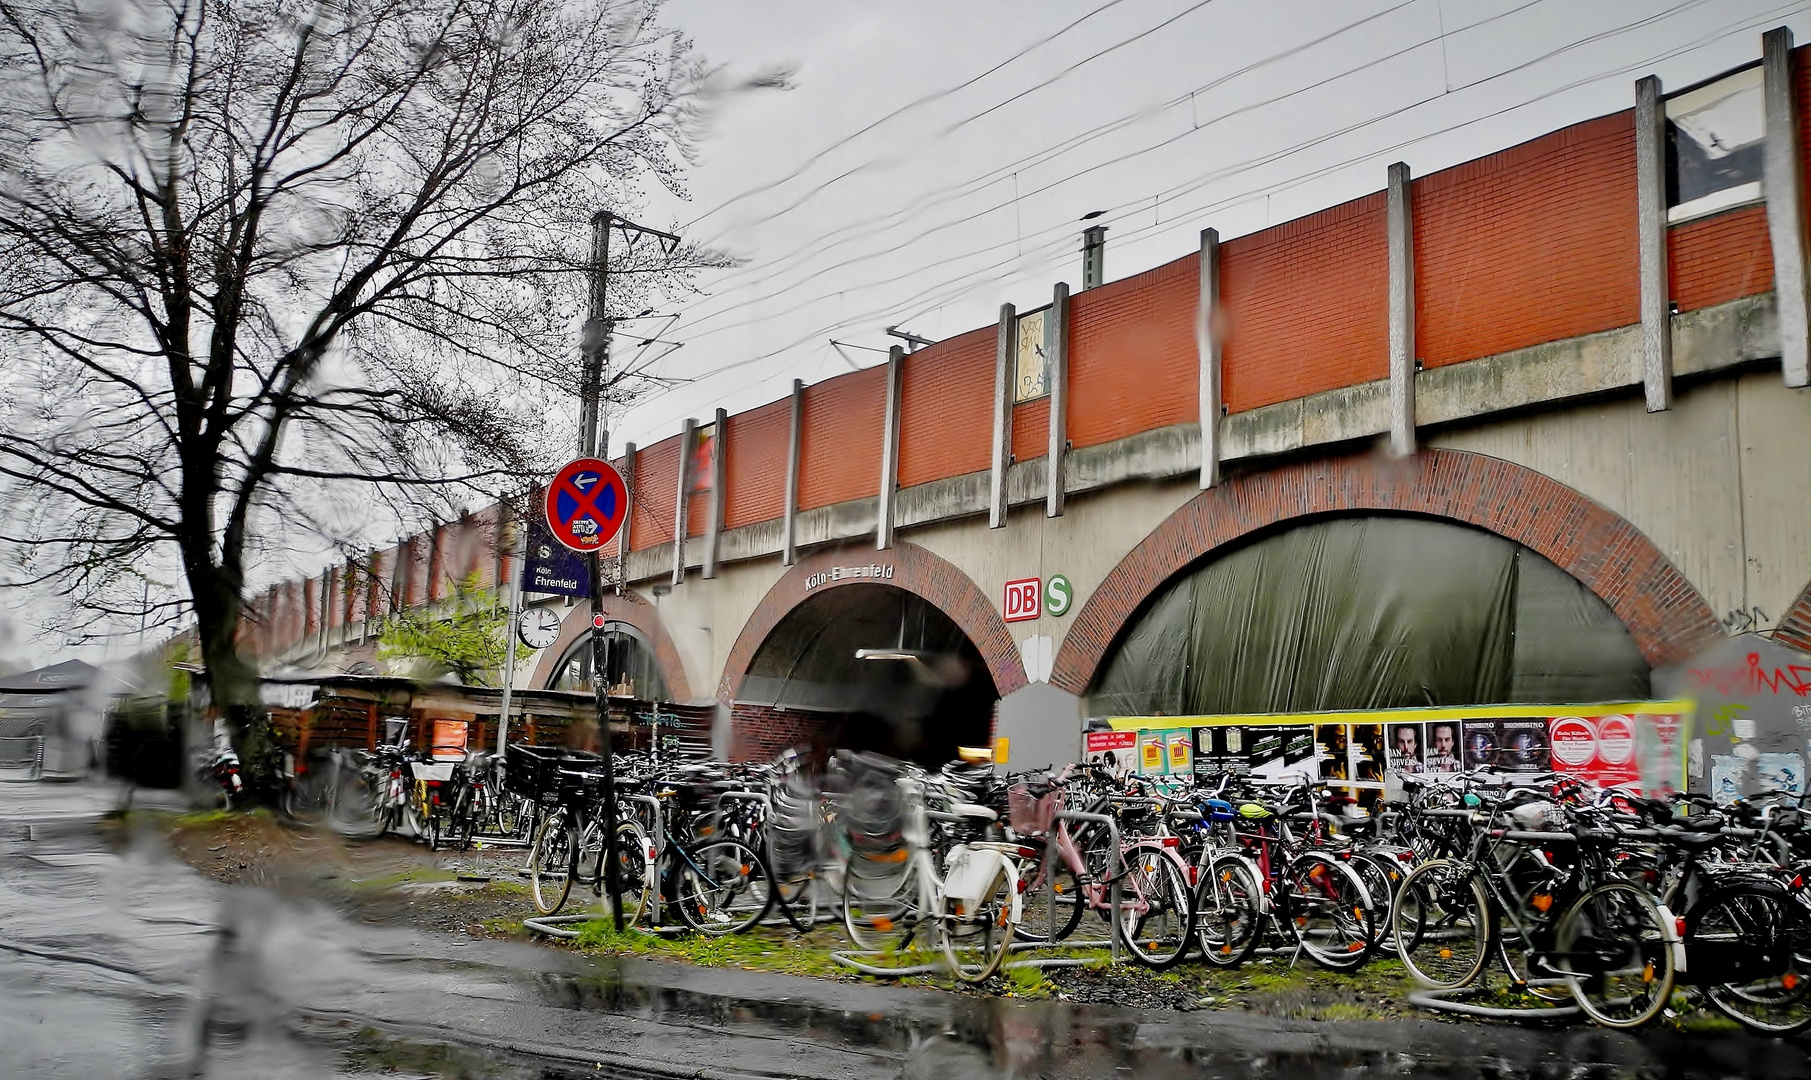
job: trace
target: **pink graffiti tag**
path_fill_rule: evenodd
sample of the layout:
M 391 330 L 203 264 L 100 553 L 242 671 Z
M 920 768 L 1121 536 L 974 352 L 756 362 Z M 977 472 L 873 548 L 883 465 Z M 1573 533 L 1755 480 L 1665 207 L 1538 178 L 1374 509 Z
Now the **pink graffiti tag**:
M 1688 676 L 1700 687 L 1710 687 L 1724 695 L 1737 694 L 1742 696 L 1779 695 L 1784 689 L 1799 697 L 1811 696 L 1811 667 L 1793 664 L 1774 668 L 1770 671 L 1761 665 L 1758 653 L 1748 653 L 1746 666 L 1729 668 L 1689 669 Z

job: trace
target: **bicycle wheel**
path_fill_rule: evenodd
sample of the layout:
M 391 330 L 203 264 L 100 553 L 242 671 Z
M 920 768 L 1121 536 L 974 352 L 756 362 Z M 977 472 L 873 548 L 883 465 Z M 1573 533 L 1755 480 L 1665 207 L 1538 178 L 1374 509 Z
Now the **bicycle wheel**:
M 654 895 L 655 867 L 654 851 L 646 834 L 635 821 L 618 821 L 615 834 L 614 860 L 625 926 L 633 925 L 645 917 Z
M 1373 936 L 1371 943 L 1374 950 L 1393 950 L 1391 930 L 1391 913 L 1396 892 L 1406 875 L 1401 862 L 1385 853 L 1356 850 L 1350 854 L 1349 865 L 1357 872 L 1371 899 L 1374 917 Z
M 1556 925 L 1555 950 L 1547 962 L 1559 972 L 1583 1013 L 1602 1026 L 1626 1030 L 1643 1025 L 1659 1014 L 1671 996 L 1676 974 L 1673 951 L 1667 940 L 1670 933 L 1656 904 L 1644 891 L 1627 882 L 1611 882 L 1591 890 L 1569 907 Z
M 1019 921 L 1014 912 L 1020 878 L 1011 860 L 1002 859 L 1000 873 L 978 904 L 970 905 L 946 896 L 941 898 L 938 914 L 938 935 L 945 958 L 957 979 L 972 983 L 982 982 L 999 972 Z
M 1193 898 L 1195 937 L 1204 957 L 1213 965 L 1231 968 L 1243 964 L 1256 949 L 1262 937 L 1263 917 L 1262 887 L 1255 872 L 1246 861 L 1235 856 L 1223 855 L 1212 861 L 1199 878 Z
M 426 838 L 428 834 L 430 815 L 424 813 L 423 804 L 417 798 L 417 782 L 406 782 L 404 789 L 402 815 L 414 837 L 420 839 Z
M 771 824 L 765 830 L 766 850 L 769 856 L 767 863 L 774 882 L 775 899 L 783 915 L 792 926 L 801 933 L 809 932 L 817 923 L 818 893 L 815 855 L 807 837 L 794 830 Z
M 872 865 L 874 860 L 857 856 L 850 860 L 845 870 L 841 903 L 844 927 L 855 946 L 861 950 L 886 954 L 898 954 L 919 946 L 929 948 L 934 943 L 917 939 L 923 914 L 919 905 L 921 889 L 917 871 L 911 863 Z
M 1408 874 L 1397 893 L 1391 916 L 1393 946 L 1411 975 L 1424 986 L 1445 990 L 1469 986 L 1480 976 L 1488 960 L 1491 937 L 1490 905 L 1485 889 L 1470 866 L 1445 859 L 1424 863 Z
M 564 904 L 569 895 L 572 883 L 573 841 L 567 823 L 567 811 L 562 807 L 543 820 L 529 857 L 531 892 L 535 909 L 543 915 L 556 913 Z
M 1023 873 L 1024 889 L 1021 918 L 1014 930 L 1018 940 L 1034 942 L 1060 941 L 1069 937 L 1079 924 L 1086 904 L 1077 876 L 1059 855 L 1053 865 L 1045 855 Z
M 1121 883 L 1120 907 L 1114 929 L 1135 960 L 1159 971 L 1173 966 L 1186 955 L 1193 941 L 1193 896 L 1184 871 L 1171 856 L 1170 849 L 1154 842 L 1136 844 L 1124 852 L 1124 877 Z
M 772 909 L 772 881 L 759 855 L 745 843 L 729 839 L 718 839 L 677 855 L 676 897 L 681 917 L 692 929 L 714 936 L 740 932 L 758 923 Z
M 1685 937 L 1689 972 L 1697 983 L 1707 981 L 1702 975 L 1729 976 L 1730 981 L 1707 988 L 1707 996 L 1718 1010 L 1753 1030 L 1777 1035 L 1792 1034 L 1811 1028 L 1811 914 L 1779 887 L 1740 881 L 1717 889 L 1698 903 L 1688 919 Z
M 1288 865 L 1278 913 L 1292 938 L 1317 963 L 1331 970 L 1352 971 L 1362 967 L 1371 954 L 1375 919 L 1368 894 L 1358 874 L 1345 864 L 1317 851 L 1297 855 Z

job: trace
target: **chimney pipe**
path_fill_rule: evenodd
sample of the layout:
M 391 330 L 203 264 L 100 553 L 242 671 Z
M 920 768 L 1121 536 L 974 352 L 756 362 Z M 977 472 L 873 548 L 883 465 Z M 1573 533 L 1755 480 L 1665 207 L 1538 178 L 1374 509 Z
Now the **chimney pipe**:
M 1086 228 L 1083 235 L 1083 249 L 1082 289 L 1087 290 L 1101 285 L 1104 280 L 1104 246 L 1107 226 L 1094 225 Z

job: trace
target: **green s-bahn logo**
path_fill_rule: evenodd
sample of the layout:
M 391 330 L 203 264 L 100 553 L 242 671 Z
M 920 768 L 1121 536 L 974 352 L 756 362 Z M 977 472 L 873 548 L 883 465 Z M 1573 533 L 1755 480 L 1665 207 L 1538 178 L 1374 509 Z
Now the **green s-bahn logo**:
M 1062 574 L 1054 574 L 1047 580 L 1045 587 L 1045 607 L 1048 614 L 1053 617 L 1060 617 L 1070 609 L 1073 601 L 1073 588 L 1069 580 Z

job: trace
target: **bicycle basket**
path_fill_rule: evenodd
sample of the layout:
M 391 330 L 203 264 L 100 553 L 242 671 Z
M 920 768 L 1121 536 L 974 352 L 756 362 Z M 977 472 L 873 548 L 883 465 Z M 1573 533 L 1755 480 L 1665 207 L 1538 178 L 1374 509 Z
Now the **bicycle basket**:
M 456 763 L 431 763 L 419 761 L 412 761 L 410 765 L 412 775 L 414 779 L 419 781 L 442 782 L 450 780 L 456 767 Z
M 1014 833 L 1021 837 L 1041 837 L 1048 834 L 1057 813 L 1063 806 L 1063 794 L 1061 788 L 1052 788 L 1041 795 L 1034 795 L 1026 784 L 1020 783 L 1008 788 L 1007 797 L 1009 822 Z

